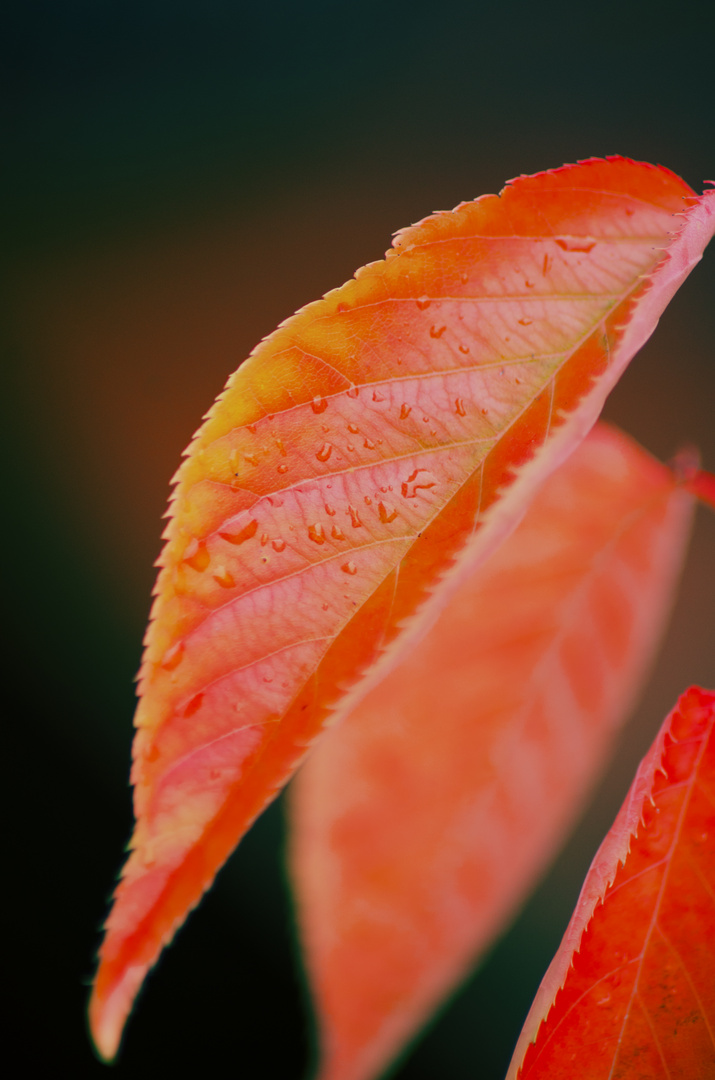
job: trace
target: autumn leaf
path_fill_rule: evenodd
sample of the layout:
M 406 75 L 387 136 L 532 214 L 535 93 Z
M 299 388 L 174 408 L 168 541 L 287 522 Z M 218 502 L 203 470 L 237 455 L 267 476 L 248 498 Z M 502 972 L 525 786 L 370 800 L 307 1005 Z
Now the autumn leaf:
M 385 672 L 421 625 L 434 618 L 461 569 L 483 558 L 516 523 L 538 482 L 562 461 L 592 426 L 609 390 L 650 332 L 668 299 L 698 259 L 715 225 L 712 193 L 697 200 L 687 185 L 665 169 L 609 158 L 516 180 L 501 192 L 434 216 L 400 233 L 385 260 L 365 267 L 348 283 L 292 317 L 258 347 L 231 379 L 197 434 L 177 475 L 140 680 L 132 777 L 137 824 L 107 926 L 90 1006 L 90 1025 L 100 1055 L 113 1058 L 129 1008 L 146 972 L 251 823 L 288 780 L 325 724 Z
M 642 763 L 621 811 L 593 861 L 565 937 L 543 981 L 516 1048 L 507 1079 L 572 1078 L 578 1061 L 578 1076 L 588 1080 L 633 1080 L 644 1077 L 668 1080 L 710 1080 L 715 1071 L 715 693 L 694 686 L 681 696 Z
M 487 562 L 462 581 L 428 634 L 340 724 L 327 733 L 295 779 L 291 796 L 291 867 L 305 960 L 318 1014 L 322 1061 L 319 1080 L 366 1080 L 380 1073 L 424 1022 L 510 916 L 564 836 L 636 694 L 665 621 L 685 550 L 692 499 L 683 493 L 674 475 L 622 434 L 599 423 L 570 459 L 545 482 L 518 528 Z

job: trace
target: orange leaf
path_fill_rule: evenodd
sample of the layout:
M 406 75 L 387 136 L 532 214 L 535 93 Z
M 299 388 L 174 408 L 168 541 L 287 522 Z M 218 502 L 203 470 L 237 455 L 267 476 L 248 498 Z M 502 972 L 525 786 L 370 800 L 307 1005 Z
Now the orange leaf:
M 296 778 L 292 795 L 291 865 L 307 968 L 316 1000 L 322 1044 L 321 1080 L 366 1080 L 380 1072 L 421 1025 L 507 920 L 558 846 L 601 765 L 617 728 L 628 712 L 665 621 L 685 549 L 692 500 L 677 487 L 674 475 L 620 433 L 599 424 L 571 458 L 545 482 L 518 528 L 487 562 L 463 581 L 426 637 L 317 747 Z
M 140 681 L 134 759 L 136 829 L 109 919 L 90 1007 L 91 1028 L 100 1054 L 113 1057 L 130 1004 L 146 972 L 251 823 L 291 775 L 333 711 L 350 703 L 345 693 L 389 666 L 407 621 L 434 617 L 442 601 L 426 602 L 441 579 L 487 554 L 519 517 L 536 483 L 564 458 L 592 425 L 610 388 L 649 333 L 674 290 L 696 262 L 715 224 L 712 196 L 696 200 L 687 185 L 666 170 L 612 158 L 518 179 L 502 192 L 438 215 L 399 234 L 386 259 L 361 269 L 353 280 L 288 320 L 235 372 L 191 446 L 178 473 Z
M 562 1080 L 574 1077 L 574 1061 L 583 1080 L 633 1080 L 644 1077 L 667 1080 L 711 1080 L 715 1071 L 715 693 L 693 687 L 681 696 L 640 767 L 621 811 L 593 861 L 569 927 L 538 992 L 515 1051 L 508 1078 Z

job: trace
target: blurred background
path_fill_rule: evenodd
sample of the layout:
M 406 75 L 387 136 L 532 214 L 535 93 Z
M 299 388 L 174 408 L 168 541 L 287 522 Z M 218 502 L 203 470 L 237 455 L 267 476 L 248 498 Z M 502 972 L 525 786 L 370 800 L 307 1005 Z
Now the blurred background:
M 133 693 L 169 482 L 181 451 L 229 373 L 280 320 L 384 253 L 394 229 L 503 185 L 510 178 L 592 155 L 618 153 L 668 165 L 697 189 L 715 174 L 712 44 L 715 22 L 713 1 L 669 3 L 604 0 L 600 4 L 387 0 L 354 2 L 205 0 L 22 0 L 2 14 L 2 354 L 2 528 L 5 644 L 6 837 L 11 849 L 5 936 L 12 1018 L 7 1037 L 24 1072 L 60 1067 L 74 1077 L 103 1075 L 86 1039 L 84 1010 L 99 928 L 132 824 L 128 775 Z M 131 1021 L 116 1075 L 140 1078 L 198 1066 L 205 1076 L 301 1078 L 310 1052 L 309 1014 L 297 963 L 282 865 L 283 819 L 280 801 L 257 824 L 152 976 Z M 676 696 L 691 681 L 715 683 L 715 516 L 700 511 L 681 592 L 662 655 L 609 773 L 566 850 L 507 935 L 395 1072 L 399 1080 L 501 1079 L 539 979 L 557 946 L 591 858 L 625 793 L 635 766 Z M 713 250 L 687 283 L 609 401 L 606 413 L 662 458 L 692 442 L 715 469 L 715 254 Z

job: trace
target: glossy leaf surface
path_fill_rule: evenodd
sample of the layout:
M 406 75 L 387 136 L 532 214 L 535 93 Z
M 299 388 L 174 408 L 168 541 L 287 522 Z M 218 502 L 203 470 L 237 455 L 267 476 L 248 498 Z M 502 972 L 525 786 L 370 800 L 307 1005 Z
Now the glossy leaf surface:
M 519 518 L 536 483 L 565 458 L 594 422 L 609 390 L 702 250 L 715 216 L 680 179 L 661 169 L 612 158 L 516 180 L 498 196 L 485 197 L 401 232 L 385 260 L 365 267 L 351 281 L 288 320 L 237 370 L 197 434 L 178 473 L 141 675 L 133 772 L 137 826 L 107 927 L 90 1009 L 90 1024 L 101 1055 L 112 1058 L 134 995 L 144 975 L 247 828 L 293 772 L 330 715 L 389 665 L 407 623 L 434 618 L 441 602 L 433 591 L 457 580 L 459 567 L 484 557 Z
M 633 1080 L 646 1076 L 655 1080 L 709 1080 L 715 1072 L 715 693 L 694 687 L 682 695 L 640 767 L 622 809 L 593 862 L 561 946 L 541 986 L 516 1049 L 509 1076 L 532 1080 L 542 1076 L 558 1080 L 574 1076 L 575 1061 L 584 1080 Z
M 568 461 L 545 482 L 520 525 L 495 554 L 462 583 L 431 630 L 343 722 L 325 735 L 295 780 L 291 800 L 291 866 L 306 964 L 318 1012 L 322 1054 L 321 1080 L 365 1080 L 378 1074 L 417 1030 L 507 920 L 561 842 L 633 700 L 665 620 L 685 549 L 692 499 L 676 486 L 675 476 L 618 431 L 599 424 Z

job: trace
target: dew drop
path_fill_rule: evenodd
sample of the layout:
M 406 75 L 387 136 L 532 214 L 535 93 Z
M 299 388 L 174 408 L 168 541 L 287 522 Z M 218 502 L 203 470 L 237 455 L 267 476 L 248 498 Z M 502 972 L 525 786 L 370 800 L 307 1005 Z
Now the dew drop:
M 488 414 L 488 410 L 486 408 L 482 408 L 481 411 L 482 414 L 486 416 Z
M 428 423 L 429 423 L 430 419 L 430 417 L 426 415 L 425 414 L 422 418 L 423 422 Z
M 362 523 L 360 519 L 359 515 L 356 509 L 350 504 L 346 513 L 348 513 L 351 519 L 351 523 L 354 528 L 362 527 Z
M 375 443 L 366 437 L 364 440 L 363 446 L 367 449 L 371 450 L 375 449 Z
M 156 761 L 160 756 L 160 750 L 156 744 L 152 744 L 144 754 L 144 758 L 145 762 L 152 763 Z
M 325 463 L 329 458 L 333 449 L 332 444 L 325 441 L 315 455 L 318 460 Z
M 184 717 L 188 718 L 196 713 L 201 706 L 203 700 L 204 694 L 200 692 L 191 699 L 184 711 Z
M 429 471 L 423 468 L 417 468 L 412 473 L 401 485 L 401 492 L 403 497 L 408 498 L 415 498 L 419 489 L 429 489 L 435 486 L 436 482 Z
M 347 425 L 347 429 L 350 433 L 354 434 L 358 434 L 359 433 L 359 429 L 357 425 L 350 423 Z
M 375 402 L 381 402 L 385 400 L 384 396 L 376 390 L 374 390 L 372 396 L 372 400 Z
M 266 546 L 266 545 L 269 541 L 269 537 L 267 533 L 262 533 L 260 539 L 261 546 Z
M 351 443 L 347 443 L 346 448 L 349 452 L 353 452 L 355 450 L 355 446 Z
M 430 327 L 430 337 L 435 339 L 439 339 L 446 330 L 446 326 L 437 327 L 435 324 Z
M 466 417 L 466 412 L 463 398 L 457 397 L 455 401 L 455 410 L 456 414 L 462 417 Z
M 244 453 L 244 457 L 247 462 L 252 466 L 256 466 L 259 464 L 257 455 L 250 453 Z
M 203 541 L 200 542 L 194 539 L 187 546 L 183 561 L 198 572 L 204 572 L 210 564 L 210 556 L 205 544 Z
M 251 434 L 255 434 L 256 432 L 256 426 L 255 422 L 247 425 L 247 429 Z
M 533 288 L 535 284 L 527 279 L 525 281 L 525 286 L 528 288 Z
M 341 569 L 344 572 L 351 575 L 355 575 L 357 572 L 357 567 L 355 563 L 351 561 L 349 561 L 344 564 L 342 564 Z
M 416 301 L 417 306 L 419 310 L 425 310 L 429 307 L 431 303 L 430 299 L 426 297 L 422 297 Z
M 329 607 L 328 603 L 323 603 L 322 605 L 322 609 L 323 611 L 327 611 L 329 608 Z
M 336 512 L 334 508 L 329 504 L 325 503 L 324 506 L 325 511 L 328 516 L 334 516 Z
M 346 540 L 345 536 L 341 529 L 337 525 L 333 525 L 331 531 L 331 535 L 334 539 L 339 540 Z
M 569 252 L 576 252 L 588 254 L 592 250 L 595 245 L 595 241 L 591 242 L 568 242 L 561 239 L 557 238 L 555 243 L 563 250 Z
M 518 321 L 519 324 L 523 326 L 528 326 L 532 324 L 532 320 L 525 318 L 520 318 Z
M 470 347 L 463 344 L 460 344 L 458 348 L 461 353 L 465 355 L 469 353 L 470 351 Z
M 273 676 L 268 674 L 264 674 L 262 678 L 263 682 L 267 684 L 269 684 L 273 682 Z
M 252 519 L 244 528 L 235 533 L 224 532 L 220 532 L 219 536 L 226 541 L 234 545 L 239 545 L 250 539 L 256 534 L 258 526 L 257 520 Z
M 359 388 L 353 384 L 346 392 L 347 396 L 354 399 L 358 397 L 359 393 Z
M 400 411 L 399 418 L 403 420 L 407 418 L 411 411 L 411 407 L 404 403 L 403 403 Z
M 366 495 L 364 498 L 366 505 L 371 505 L 372 501 L 371 497 Z
M 275 438 L 276 445 L 282 457 L 283 456 L 287 456 L 286 450 L 282 440 L 279 438 Z
M 288 465 L 284 463 L 280 464 L 277 468 L 277 472 L 281 474 L 285 474 L 288 470 Z
M 321 545 L 325 543 L 325 536 L 322 524 L 318 523 L 314 523 L 309 526 L 308 531 L 308 535 L 311 540 L 317 544 Z
M 223 588 L 233 588 L 235 585 L 235 580 L 230 572 L 226 568 L 226 567 L 222 565 L 218 567 L 213 575 L 214 580 Z
M 314 413 L 319 414 L 325 411 L 328 406 L 328 402 L 319 395 L 316 395 L 311 402 L 311 407 Z
M 395 520 L 397 516 L 398 512 L 381 501 L 378 505 L 379 518 L 382 523 L 387 524 Z
M 285 541 L 281 538 L 277 538 L 272 541 L 272 548 L 277 552 L 283 552 L 286 546 Z
M 183 659 L 185 648 L 184 643 L 180 641 L 167 650 L 161 663 L 161 667 L 167 671 L 172 671 L 176 669 Z

